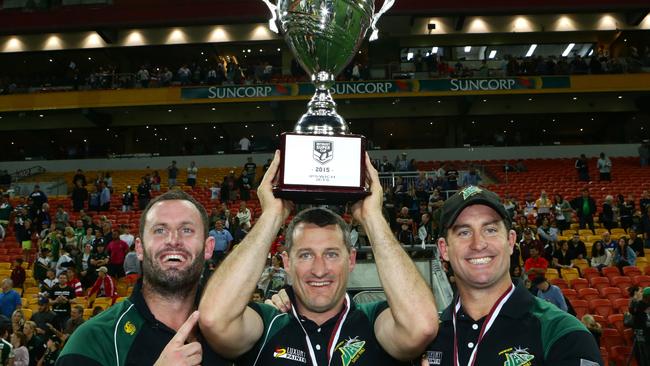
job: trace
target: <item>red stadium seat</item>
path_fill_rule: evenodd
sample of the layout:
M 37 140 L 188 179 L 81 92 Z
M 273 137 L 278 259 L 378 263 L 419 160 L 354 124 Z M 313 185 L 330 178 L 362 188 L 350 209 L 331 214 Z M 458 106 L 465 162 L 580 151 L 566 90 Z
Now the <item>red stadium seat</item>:
M 565 297 L 572 303 L 574 302 L 572 301 L 579 299 L 579 296 L 576 290 L 572 289 L 561 289 L 562 292 Z
M 637 276 L 633 278 L 633 282 L 640 287 L 650 287 L 650 276 L 642 275 L 641 276 Z
M 603 362 L 604 365 L 609 365 L 609 354 L 605 348 L 606 347 L 600 347 L 600 352 Z
M 590 267 L 585 269 L 582 274 L 585 279 L 589 281 L 592 277 L 601 277 L 601 275 L 598 269 Z
M 594 314 L 592 316 L 596 322 L 600 324 L 601 326 L 601 328 L 605 328 L 609 326 L 609 324 L 607 318 L 604 317 L 599 315 Z
M 633 346 L 634 338 L 634 329 L 630 328 L 625 328 L 623 331 L 622 335 L 625 342 L 628 346 Z
M 590 286 L 598 290 L 605 287 L 610 287 L 610 282 L 608 278 L 606 277 L 594 277 L 590 279 Z
M 623 318 L 624 318 L 623 314 L 610 314 L 607 319 L 610 326 L 618 330 L 620 334 L 623 334 L 625 327 L 623 323 Z
M 570 287 L 576 290 L 576 291 L 582 288 L 586 288 L 589 287 L 589 284 L 587 280 L 583 278 L 577 278 L 579 279 L 575 279 L 569 282 L 570 283 Z
M 623 274 L 626 276 L 630 277 L 634 277 L 639 275 L 643 275 L 642 271 L 637 267 L 635 266 L 626 266 L 624 267 L 623 268 Z
M 617 276 L 612 278 L 611 285 L 620 288 L 622 292 L 624 297 L 628 297 L 627 288 L 633 285 L 633 283 L 632 278 L 625 276 Z
M 582 288 L 577 291 L 580 298 L 581 299 L 587 301 L 600 298 L 600 294 L 599 293 L 596 289 L 592 288 Z
M 593 299 L 589 301 L 589 307 L 591 311 L 595 314 L 605 317 L 605 318 L 614 313 L 613 309 L 612 304 L 609 300 L 597 298 L 598 299 Z
M 635 361 L 634 357 L 630 357 L 632 353 L 632 347 L 627 346 L 623 345 L 618 345 L 610 348 L 609 351 L 609 359 L 615 362 L 616 365 L 626 365 L 627 360 L 631 358 L 632 363 L 631 361 L 630 365 L 637 365 L 636 361 Z
M 576 313 L 576 318 L 580 319 L 585 315 L 589 313 L 589 306 L 587 301 L 578 299 L 579 300 L 575 300 L 571 303 Z
M 611 357 L 612 350 L 611 349 L 616 346 L 625 346 L 624 340 L 618 330 L 613 328 L 603 328 L 601 336 L 601 346 L 605 347 L 609 352 Z
M 601 296 L 601 298 L 605 298 L 609 300 L 613 303 L 613 301 L 619 298 L 623 298 L 623 296 L 621 290 L 617 287 L 604 287 L 606 288 L 602 288 L 599 292 Z
M 609 278 L 611 281 L 611 278 L 616 276 L 620 276 L 621 274 L 618 268 L 616 267 L 604 267 L 603 266 L 602 271 L 603 276 Z
M 551 284 L 552 284 L 560 288 L 561 289 L 568 289 L 569 287 L 566 280 L 565 280 L 561 278 L 558 278 L 550 280 Z
M 612 302 L 614 308 L 619 314 L 623 314 L 628 311 L 629 307 L 630 300 L 627 298 L 621 298 L 613 301 L 613 304 Z

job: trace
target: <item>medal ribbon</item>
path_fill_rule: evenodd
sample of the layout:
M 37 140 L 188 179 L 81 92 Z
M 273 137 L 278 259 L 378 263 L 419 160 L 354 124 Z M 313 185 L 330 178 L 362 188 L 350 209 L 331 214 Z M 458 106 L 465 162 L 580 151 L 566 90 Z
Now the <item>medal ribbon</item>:
M 503 306 L 515 290 L 515 286 L 511 284 L 510 288 L 503 293 L 494 305 L 488 314 L 483 324 L 479 334 L 477 342 L 472 352 L 468 361 L 468 366 L 473 366 L 476 360 L 479 346 L 484 336 L 489 330 L 498 316 Z M 460 297 L 455 306 L 452 319 L 453 320 L 454 336 L 454 366 L 460 366 L 458 347 L 458 343 L 456 327 L 456 315 L 460 309 L 461 305 Z
M 348 315 L 350 308 L 350 300 L 348 295 L 346 292 L 344 303 L 344 310 L 337 321 L 333 331 L 330 337 L 328 345 L 328 366 L 331 364 L 332 357 L 339 339 L 341 330 L 344 323 Z M 292 312 L 295 318 L 305 334 L 305 338 L 309 352 L 310 357 L 312 366 L 318 366 L 318 364 L 312 344 L 311 340 L 300 319 L 295 309 L 296 307 L 292 305 Z

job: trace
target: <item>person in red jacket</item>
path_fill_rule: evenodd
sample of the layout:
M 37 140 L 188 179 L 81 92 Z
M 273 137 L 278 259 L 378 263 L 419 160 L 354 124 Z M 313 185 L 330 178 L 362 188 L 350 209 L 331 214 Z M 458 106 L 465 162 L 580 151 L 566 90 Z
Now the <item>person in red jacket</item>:
M 123 266 L 126 255 L 129 251 L 129 247 L 127 243 L 119 238 L 119 232 L 116 228 L 112 232 L 112 239 L 107 246 L 106 250 L 109 255 L 109 260 L 108 267 L 110 275 L 116 278 L 120 278 L 125 276 Z
M 97 269 L 98 277 L 94 284 L 88 293 L 88 298 L 92 298 L 94 294 L 98 297 L 108 297 L 112 298 L 112 303 L 114 303 L 117 298 L 117 294 L 115 282 L 112 277 L 108 273 L 108 269 L 104 266 Z
M 23 288 L 26 277 L 26 270 L 22 267 L 23 261 L 22 257 L 15 260 L 15 261 L 12 267 L 11 278 L 15 288 Z

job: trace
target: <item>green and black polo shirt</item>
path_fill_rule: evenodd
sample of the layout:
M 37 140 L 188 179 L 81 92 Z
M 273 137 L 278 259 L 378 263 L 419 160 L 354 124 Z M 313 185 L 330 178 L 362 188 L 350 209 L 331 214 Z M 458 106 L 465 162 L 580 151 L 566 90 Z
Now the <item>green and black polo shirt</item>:
M 603 365 L 595 339 L 577 318 L 559 309 L 554 305 L 533 296 L 524 288 L 516 287 L 510 298 L 505 303 L 498 316 L 479 344 L 475 365 L 534 366 L 544 365 L 561 366 L 573 365 L 578 366 Z M 451 305 L 443 312 L 437 337 L 427 348 L 426 356 L 430 365 L 454 365 L 454 334 L 452 312 L 457 299 Z M 467 365 L 471 354 L 477 343 L 485 318 L 475 321 L 465 313 L 461 307 L 457 315 L 459 365 Z
M 175 331 L 157 320 L 150 311 L 142 295 L 140 281 L 136 286 L 131 297 L 122 302 L 115 304 L 105 311 L 87 321 L 76 330 L 67 342 L 57 361 L 56 366 L 136 366 L 153 365 L 164 348 L 175 335 Z M 230 362 L 225 361 L 214 352 L 202 338 L 201 340 L 203 355 L 202 365 L 231 366 Z
M 282 313 L 270 305 L 252 303 L 248 305 L 259 314 L 264 324 L 264 332 L 257 344 L 237 361 L 237 365 L 246 366 L 256 365 L 301 366 L 307 365 L 316 366 L 312 359 L 315 359 L 318 366 L 373 366 L 377 365 L 388 366 L 402 364 L 390 356 L 380 345 L 374 334 L 374 323 L 381 312 L 388 309 L 386 301 L 357 305 L 350 301 L 349 312 L 344 308 L 341 312 L 320 326 L 308 319 L 294 312 Z M 293 304 L 297 303 L 290 287 L 287 291 Z M 331 351 L 331 362 L 327 362 Z

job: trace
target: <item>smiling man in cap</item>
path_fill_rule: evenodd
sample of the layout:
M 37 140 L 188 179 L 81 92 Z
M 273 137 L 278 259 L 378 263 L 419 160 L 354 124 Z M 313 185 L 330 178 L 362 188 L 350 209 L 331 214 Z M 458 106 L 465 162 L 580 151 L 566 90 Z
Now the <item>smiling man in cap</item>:
M 452 265 L 459 294 L 442 314 L 440 328 L 437 338 L 430 344 L 421 365 L 566 365 L 585 366 L 602 364 L 598 347 L 590 333 L 576 318 L 533 296 L 525 289 L 513 286 L 509 272 L 510 258 L 517 235 L 511 228 L 511 220 L 497 194 L 475 186 L 468 186 L 448 199 L 441 209 L 440 224 L 441 228 L 438 243 L 442 258 Z

